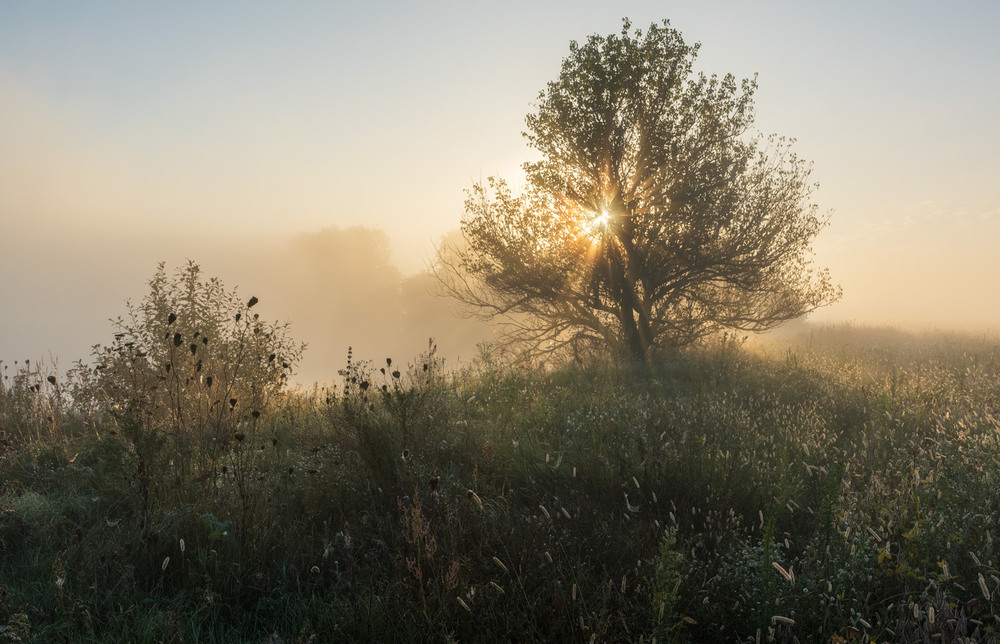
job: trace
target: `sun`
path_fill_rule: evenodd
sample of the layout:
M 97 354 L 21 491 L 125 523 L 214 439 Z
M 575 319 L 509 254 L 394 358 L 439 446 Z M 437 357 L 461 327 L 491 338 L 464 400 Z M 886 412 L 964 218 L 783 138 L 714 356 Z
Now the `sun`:
M 592 215 L 584 224 L 584 231 L 592 240 L 597 241 L 601 240 L 607 228 L 610 218 L 608 211 L 600 211 Z

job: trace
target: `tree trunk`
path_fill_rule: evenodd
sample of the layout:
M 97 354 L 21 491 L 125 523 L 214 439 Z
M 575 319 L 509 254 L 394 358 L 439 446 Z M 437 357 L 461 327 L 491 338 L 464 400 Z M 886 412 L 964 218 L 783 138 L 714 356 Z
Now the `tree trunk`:
M 628 353 L 628 357 L 637 363 L 645 363 L 647 360 L 647 345 L 643 340 L 632 310 L 627 304 L 623 302 L 620 311 L 620 317 Z
M 624 347 L 625 357 L 629 358 L 638 363 L 646 363 L 649 343 L 648 338 L 644 338 L 640 326 L 636 320 L 636 297 L 633 286 L 627 278 L 623 259 L 617 249 L 612 246 L 609 250 L 608 264 L 609 276 L 618 307 L 618 317 L 621 325 L 624 338 Z

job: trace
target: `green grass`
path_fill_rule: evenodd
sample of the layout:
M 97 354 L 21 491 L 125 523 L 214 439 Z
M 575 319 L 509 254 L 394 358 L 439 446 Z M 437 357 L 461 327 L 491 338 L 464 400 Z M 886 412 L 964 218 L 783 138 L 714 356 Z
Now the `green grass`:
M 938 635 L 944 642 L 995 638 L 1000 589 L 1000 345 L 987 338 L 912 335 L 835 327 L 779 348 L 740 350 L 726 344 L 642 368 L 611 365 L 544 371 L 492 364 L 449 375 L 430 354 L 398 375 L 361 362 L 350 364 L 338 389 L 291 393 L 238 430 L 222 452 L 203 458 L 204 437 L 137 431 L 126 417 L 30 397 L 30 378 L 0 390 L 5 452 L 0 463 L 0 625 L 0 640 L 177 642 L 440 641 L 751 641 L 912 641 Z

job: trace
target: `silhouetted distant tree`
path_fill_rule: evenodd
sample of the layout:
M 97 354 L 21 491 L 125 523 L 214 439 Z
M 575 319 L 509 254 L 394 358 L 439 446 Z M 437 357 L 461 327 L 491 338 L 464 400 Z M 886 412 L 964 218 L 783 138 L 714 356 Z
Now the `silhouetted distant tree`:
M 811 268 L 811 242 L 826 223 L 811 200 L 810 165 L 797 158 L 784 139 L 758 135 L 753 129 L 753 96 L 757 81 L 692 73 L 698 45 L 689 46 L 667 21 L 641 32 L 625 20 L 620 34 L 592 36 L 582 45 L 572 42 L 559 77 L 540 94 L 536 111 L 527 117 L 526 139 L 542 158 L 523 164 L 528 184 L 518 195 L 499 177 L 475 184 L 468 194 L 462 228 L 466 244 L 440 248 L 436 272 L 446 291 L 487 317 L 503 316 L 511 326 L 507 338 L 539 352 L 598 348 L 643 361 L 655 350 L 680 347 L 722 329 L 765 330 L 836 300 L 840 294 L 825 271 Z

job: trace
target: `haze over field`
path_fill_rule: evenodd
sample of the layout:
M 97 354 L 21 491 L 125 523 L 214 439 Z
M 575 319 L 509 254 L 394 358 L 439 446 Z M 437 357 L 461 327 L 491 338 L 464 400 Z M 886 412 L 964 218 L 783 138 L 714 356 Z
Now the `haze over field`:
M 306 3 L 177 3 L 155 7 L 108 1 L 95 6 L 56 2 L 3 5 L 0 9 L 0 360 L 57 356 L 62 369 L 111 337 L 108 319 L 124 312 L 123 299 L 139 299 L 160 260 L 175 268 L 190 258 L 227 285 L 260 297 L 262 316 L 291 320 L 294 335 L 311 344 L 300 371 L 304 380 L 331 380 L 351 344 L 362 357 L 406 359 L 420 352 L 433 334 L 445 355 L 469 357 L 479 332 L 470 322 L 452 319 L 445 302 L 430 299 L 423 270 L 438 240 L 459 226 L 466 187 L 493 173 L 516 179 L 520 162 L 531 158 L 520 133 L 538 92 L 557 75 L 570 40 L 617 31 L 624 15 L 640 28 L 667 17 L 689 42 L 701 41 L 700 69 L 758 78 L 757 125 L 762 131 L 796 138 L 799 155 L 814 162 L 818 204 L 833 215 L 815 245 L 816 259 L 844 289 L 844 298 L 811 319 L 974 329 L 995 328 L 1000 312 L 995 281 L 1000 271 L 1000 162 L 995 152 L 1000 146 L 1000 44 L 994 36 L 1000 8 L 996 3 L 845 2 L 806 6 L 791 2 L 628 3 L 624 5 L 514 2 L 497 7 L 450 2 L 312 6 Z

